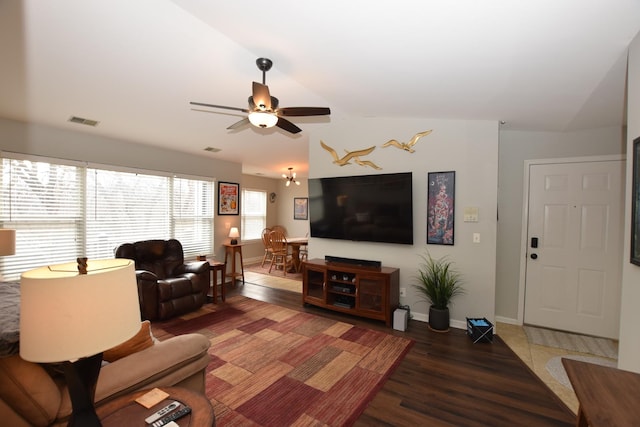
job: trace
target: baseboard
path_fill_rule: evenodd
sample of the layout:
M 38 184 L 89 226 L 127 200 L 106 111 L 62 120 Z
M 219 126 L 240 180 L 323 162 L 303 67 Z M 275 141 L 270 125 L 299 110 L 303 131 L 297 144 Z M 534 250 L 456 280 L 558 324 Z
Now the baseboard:
M 257 257 L 247 258 L 243 259 L 243 264 L 246 265 L 260 264 L 262 261 L 263 258 L 264 257 L 261 256 Z
M 450 321 L 450 327 L 458 329 L 462 329 L 466 330 L 467 326 L 466 325 L 466 321 L 467 320 L 463 321 L 452 319 Z M 428 323 L 428 316 L 427 314 L 419 313 L 413 313 L 412 311 L 411 316 L 412 314 L 412 320 L 416 320 L 422 322 Z
M 495 319 L 496 322 L 498 322 L 513 325 L 517 325 L 519 326 L 523 324 L 517 320 L 519 319 L 515 319 L 501 316 L 496 316 Z

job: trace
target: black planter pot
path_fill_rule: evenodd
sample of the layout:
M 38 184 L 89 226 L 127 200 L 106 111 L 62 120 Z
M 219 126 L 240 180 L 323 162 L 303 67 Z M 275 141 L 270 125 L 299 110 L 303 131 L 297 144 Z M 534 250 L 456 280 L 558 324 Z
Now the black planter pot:
M 428 323 L 429 321 L 429 326 L 432 330 L 440 332 L 445 332 L 449 330 L 450 322 L 449 308 L 441 309 L 436 308 L 432 305 L 429 310 L 429 316 Z

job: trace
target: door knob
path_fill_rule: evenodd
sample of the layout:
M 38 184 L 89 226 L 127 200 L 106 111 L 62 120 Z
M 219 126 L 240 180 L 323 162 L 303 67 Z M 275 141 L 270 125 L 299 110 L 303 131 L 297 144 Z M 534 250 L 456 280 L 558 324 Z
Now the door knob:
M 537 259 L 538 255 L 535 253 L 533 253 L 530 255 L 531 259 L 535 259 L 533 260 Z

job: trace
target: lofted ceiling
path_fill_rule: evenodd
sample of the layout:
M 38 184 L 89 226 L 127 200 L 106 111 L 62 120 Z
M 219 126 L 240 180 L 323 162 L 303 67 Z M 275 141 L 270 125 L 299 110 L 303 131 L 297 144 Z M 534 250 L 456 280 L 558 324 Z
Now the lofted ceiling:
M 403 0 L 381 3 L 362 0 L 329 0 L 318 3 L 289 0 L 258 1 L 186 0 L 55 0 L 0 0 L 0 117 L 123 139 L 242 163 L 244 173 L 278 177 L 291 166 L 301 176 L 307 176 L 309 131 L 354 117 L 392 117 L 474 119 L 504 121 L 504 128 L 519 130 L 566 131 L 624 124 L 626 48 L 640 29 L 640 0 L 489 0 L 425 1 Z M 277 128 L 259 129 L 251 126 L 232 131 L 225 129 L 245 116 L 240 112 L 199 108 L 188 104 L 192 101 L 246 108 L 252 81 L 261 81 L 262 75 L 255 63 L 257 57 L 269 57 L 275 64 L 265 77 L 272 94 L 285 107 L 310 106 L 331 107 L 332 116 L 291 118 L 304 131 L 294 136 Z M 100 122 L 95 128 L 67 121 L 73 115 Z M 219 148 L 217 153 L 202 151 L 207 147 Z

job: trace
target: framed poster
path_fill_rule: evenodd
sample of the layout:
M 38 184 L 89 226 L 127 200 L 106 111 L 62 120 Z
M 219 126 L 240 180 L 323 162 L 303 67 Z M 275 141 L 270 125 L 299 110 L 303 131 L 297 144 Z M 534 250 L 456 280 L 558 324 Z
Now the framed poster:
M 454 245 L 454 223 L 455 213 L 454 209 L 455 195 L 455 171 L 439 172 L 428 173 L 427 240 L 427 244 L 431 244 Z
M 640 265 L 640 182 L 640 136 L 634 140 L 632 150 L 633 171 L 632 172 L 632 195 L 631 238 L 630 262 L 636 265 Z
M 308 198 L 294 198 L 294 220 L 308 220 Z
M 239 184 L 226 182 L 218 182 L 218 215 L 239 215 Z

